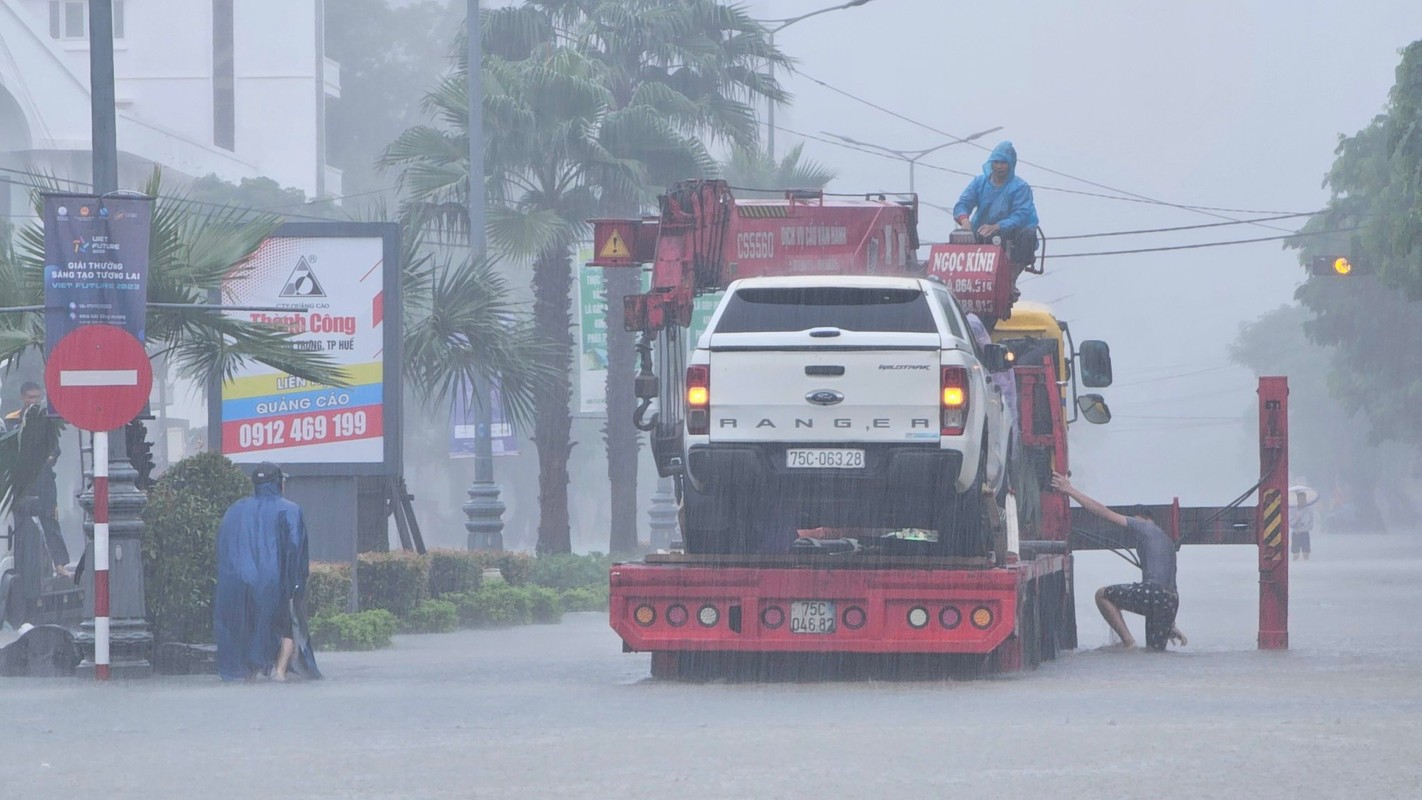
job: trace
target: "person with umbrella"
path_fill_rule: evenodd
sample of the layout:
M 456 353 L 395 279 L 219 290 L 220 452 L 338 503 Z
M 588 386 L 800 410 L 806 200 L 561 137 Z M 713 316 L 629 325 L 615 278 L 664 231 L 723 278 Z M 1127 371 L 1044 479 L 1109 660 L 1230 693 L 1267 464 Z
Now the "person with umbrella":
M 1299 483 L 1288 488 L 1290 510 L 1289 529 L 1291 540 L 1292 560 L 1308 560 L 1311 552 L 1311 534 L 1316 522 L 1316 516 L 1313 507 L 1319 497 L 1317 492 L 1306 485 Z

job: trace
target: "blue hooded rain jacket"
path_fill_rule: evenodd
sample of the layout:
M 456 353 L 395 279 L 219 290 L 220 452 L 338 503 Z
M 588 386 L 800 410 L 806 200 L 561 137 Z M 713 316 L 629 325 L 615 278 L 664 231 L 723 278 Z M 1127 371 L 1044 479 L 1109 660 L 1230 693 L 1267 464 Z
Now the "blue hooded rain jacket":
M 997 224 L 1004 234 L 1038 227 L 1038 218 L 1030 186 L 1014 174 L 1017 161 L 1015 149 L 1010 141 L 1003 141 L 996 146 L 984 166 L 982 175 L 975 177 L 963 192 L 953 210 L 954 220 L 966 214 L 973 214 L 970 223 L 973 231 L 986 224 Z M 991 179 L 992 161 L 1006 161 L 1009 165 L 1008 177 L 1002 186 L 995 186 Z
M 256 484 L 253 495 L 237 501 L 226 511 L 217 535 L 217 587 L 214 605 L 214 616 L 218 674 L 224 680 L 244 680 L 274 667 L 287 615 L 296 617 L 291 624 L 297 647 L 290 669 L 307 677 L 320 677 L 304 628 L 304 599 L 309 570 L 308 545 L 301 507 L 281 496 L 280 486 L 273 481 Z

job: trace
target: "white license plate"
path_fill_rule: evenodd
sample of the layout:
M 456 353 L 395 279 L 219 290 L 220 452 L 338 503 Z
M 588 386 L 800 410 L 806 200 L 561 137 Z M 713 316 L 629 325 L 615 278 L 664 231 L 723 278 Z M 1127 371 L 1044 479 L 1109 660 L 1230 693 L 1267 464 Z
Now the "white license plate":
M 862 469 L 865 465 L 863 449 L 795 449 L 787 449 L 786 464 L 787 468 Z
M 835 632 L 836 625 L 835 602 L 813 600 L 809 601 L 791 601 L 790 632 L 798 634 L 831 634 Z

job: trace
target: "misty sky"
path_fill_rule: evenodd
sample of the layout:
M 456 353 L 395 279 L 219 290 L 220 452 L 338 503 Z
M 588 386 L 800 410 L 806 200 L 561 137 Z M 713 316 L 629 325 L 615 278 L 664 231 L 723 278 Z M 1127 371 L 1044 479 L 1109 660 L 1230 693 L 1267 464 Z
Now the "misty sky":
M 1290 212 L 1316 210 L 1328 197 L 1320 185 L 1340 133 L 1352 134 L 1383 109 L 1402 46 L 1422 36 L 1422 2 L 1395 0 L 1350 4 L 1256 0 L 1178 4 L 1127 2 L 948 2 L 944 0 L 873 0 L 866 6 L 826 14 L 791 25 L 777 35 L 777 45 L 798 60 L 799 75 L 784 78 L 795 104 L 778 112 L 777 125 L 809 135 L 829 131 L 904 151 L 932 147 L 944 138 L 817 84 L 811 78 L 958 137 L 999 125 L 1005 129 L 980 141 L 987 147 L 1009 137 L 1024 160 L 1121 190 L 1179 204 Z M 1053 303 L 1078 338 L 1104 338 L 1112 345 L 1117 386 L 1104 391 L 1118 418 L 1104 429 L 1080 425 L 1073 436 L 1074 468 L 1082 487 L 1112 501 L 1166 502 L 1175 494 L 1188 504 L 1223 504 L 1257 479 L 1257 444 L 1240 419 L 1255 406 L 1253 377 L 1228 363 L 1226 349 L 1242 323 L 1289 301 L 1304 276 L 1294 254 L 1272 243 L 1048 262 L 1048 275 L 1023 284 L 1024 297 Z M 1036 202 L 1047 236 L 1210 223 L 1221 219 L 1165 206 L 1091 198 L 1038 188 Z M 809 140 L 805 155 L 839 169 L 834 191 L 907 188 L 907 164 Z M 1151 247 L 1278 235 L 1282 232 L 1253 224 L 1198 231 L 1051 243 L 1048 254 Z M 987 153 L 961 143 L 924 158 L 915 174 L 924 201 L 951 206 L 968 178 L 924 167 L 928 164 L 976 173 Z M 763 19 L 792 17 L 837 3 L 820 0 L 750 0 L 747 8 Z M 1116 194 L 1023 164 L 1018 173 L 1034 185 Z M 920 233 L 926 241 L 941 240 L 951 225 L 948 213 L 924 208 Z M 778 131 L 778 153 L 802 138 Z M 1271 223 L 1292 230 L 1299 221 Z

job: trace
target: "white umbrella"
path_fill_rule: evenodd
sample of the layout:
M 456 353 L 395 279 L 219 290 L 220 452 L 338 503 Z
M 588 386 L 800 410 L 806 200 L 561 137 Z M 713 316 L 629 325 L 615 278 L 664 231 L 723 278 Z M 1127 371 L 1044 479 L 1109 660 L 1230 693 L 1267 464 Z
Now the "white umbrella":
M 1296 484 L 1288 488 L 1289 500 L 1290 507 L 1304 507 L 1314 504 L 1319 498 L 1318 492 L 1312 488 L 1301 484 Z

